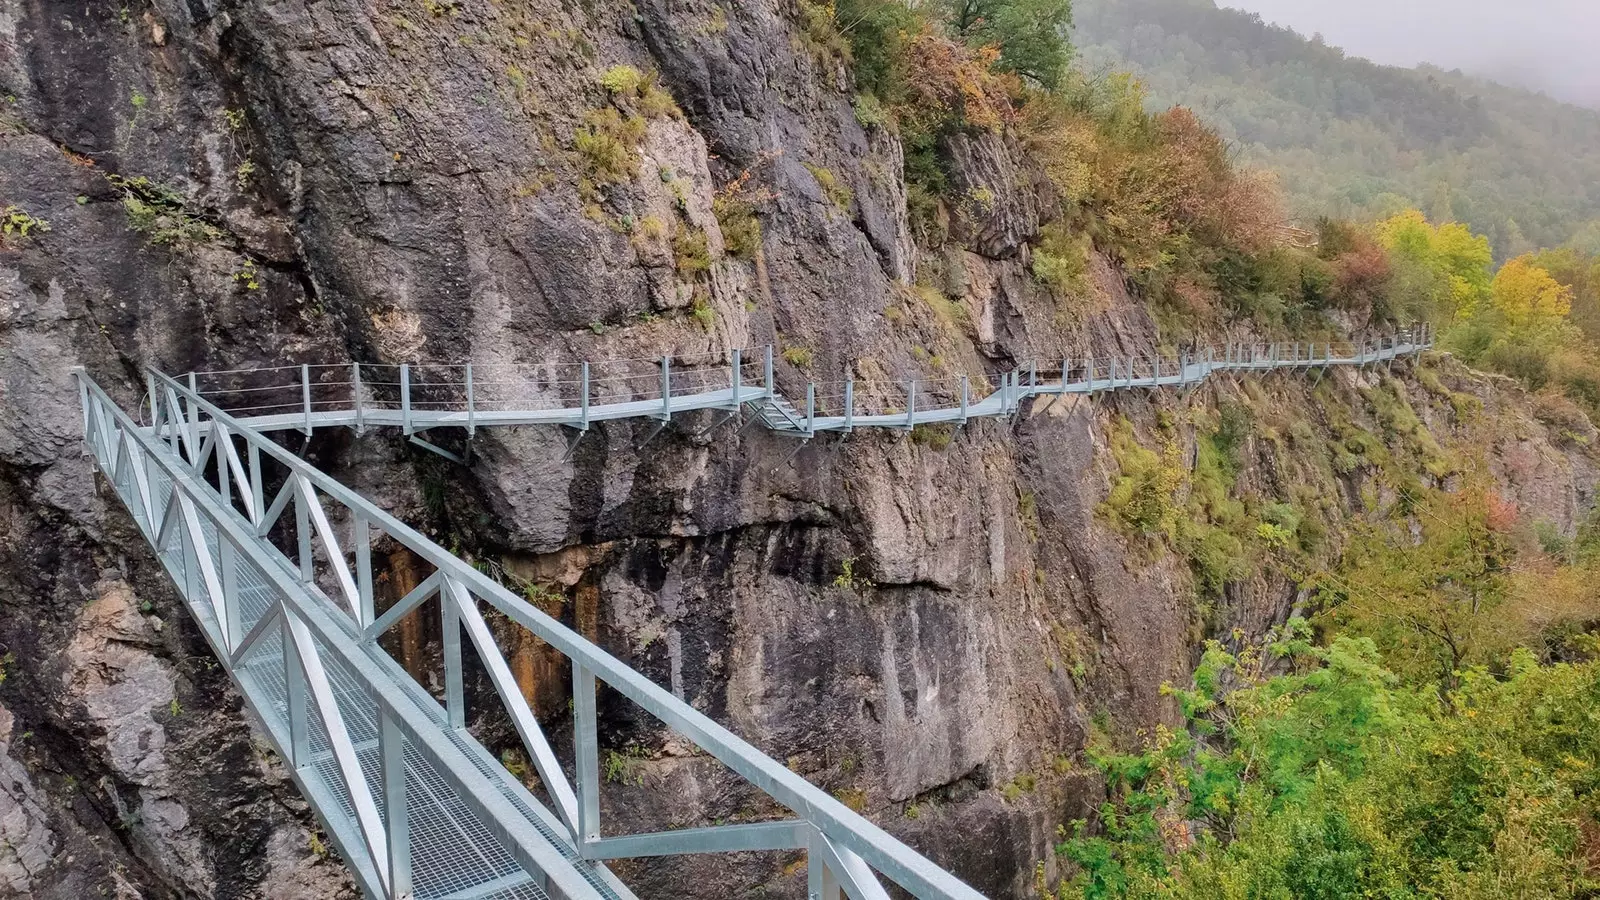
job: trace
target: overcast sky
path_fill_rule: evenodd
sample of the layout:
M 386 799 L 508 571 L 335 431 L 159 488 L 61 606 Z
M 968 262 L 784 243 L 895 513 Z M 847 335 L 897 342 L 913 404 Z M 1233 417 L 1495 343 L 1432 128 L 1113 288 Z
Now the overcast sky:
M 1219 4 L 1260 12 L 1265 20 L 1288 26 L 1308 36 L 1320 32 L 1328 43 L 1381 63 L 1406 66 L 1427 62 L 1545 91 L 1562 99 L 1600 107 L 1600 0 L 1294 0 L 1218 0 Z

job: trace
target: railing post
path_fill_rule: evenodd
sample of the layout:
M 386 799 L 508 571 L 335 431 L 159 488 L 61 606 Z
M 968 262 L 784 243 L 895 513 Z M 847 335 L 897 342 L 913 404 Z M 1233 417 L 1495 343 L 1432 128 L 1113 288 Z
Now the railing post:
M 1091 355 L 1086 358 L 1086 382 L 1087 386 L 1086 393 L 1091 396 L 1094 394 L 1094 357 Z
M 1067 386 L 1070 374 L 1070 357 L 1064 357 L 1062 362 L 1061 385 L 1061 389 L 1059 393 L 1064 396 L 1067 392 Z
M 448 727 L 457 729 L 465 727 L 465 709 L 462 660 L 461 625 L 455 605 L 456 601 L 452 582 L 447 578 L 440 586 L 439 594 L 442 623 L 442 650 L 445 679 L 445 703 Z
M 307 686 L 304 672 L 297 648 L 292 635 L 289 619 L 295 613 L 284 604 L 280 607 L 282 617 L 280 621 L 282 651 L 286 692 L 286 717 L 288 722 L 289 736 L 287 750 L 291 766 L 296 769 L 304 768 L 310 764 L 310 740 L 307 711 Z
M 670 365 L 670 356 L 663 356 L 661 360 L 661 385 L 662 407 L 661 417 L 663 421 L 670 420 L 671 416 L 670 400 L 671 396 Z
M 413 892 L 404 749 L 405 738 L 390 710 L 380 702 L 378 712 L 378 734 L 384 814 L 384 832 L 388 865 L 387 879 L 389 900 L 412 900 Z
M 586 361 L 581 364 L 580 430 L 587 431 L 589 427 L 590 387 L 590 364 Z
M 253 525 L 258 525 L 265 514 L 263 480 L 259 447 L 253 442 L 247 442 L 247 454 L 249 469 L 249 478 L 254 512 Z
M 358 436 L 364 435 L 364 415 L 360 363 L 353 363 L 351 367 L 351 381 L 353 404 L 356 422 L 356 431 Z
M 302 394 L 304 418 L 303 433 L 309 437 L 312 433 L 311 419 L 312 415 L 312 405 L 309 375 L 309 368 L 308 364 L 302 364 L 301 369 Z
M 1152 355 L 1153 363 L 1153 387 L 1159 387 L 1160 379 L 1160 360 L 1159 350 Z
M 402 362 L 400 370 L 401 404 L 403 434 L 409 437 L 413 432 L 411 420 L 410 373 L 410 365 Z
M 807 391 L 806 432 L 808 437 L 814 433 L 814 427 L 816 399 L 816 384 L 809 381 Z
M 961 380 L 960 415 L 959 424 L 964 425 L 968 422 L 969 393 L 970 388 L 968 375 L 962 374 Z
M 231 441 L 231 436 L 227 430 L 220 422 L 213 420 L 211 424 L 215 445 L 214 454 L 217 464 L 217 492 L 225 506 L 231 506 L 231 495 L 230 486 L 231 474 L 228 468 L 228 455 L 223 446 L 224 441 Z
M 765 388 L 769 399 L 775 399 L 775 388 L 774 365 L 773 349 L 772 345 L 767 345 L 765 352 L 764 375 Z
M 741 350 L 735 347 L 732 351 L 731 391 L 732 397 L 731 405 L 733 410 L 738 411 L 740 407 L 741 377 Z
M 150 401 L 150 412 L 152 429 L 156 425 L 158 396 L 154 375 L 147 368 L 145 375 L 147 391 Z M 87 410 L 87 388 L 84 384 L 84 378 L 81 367 L 76 370 L 79 374 L 80 391 L 84 399 L 84 409 Z
M 189 449 L 191 456 L 190 463 L 198 461 L 200 448 L 199 419 L 199 409 L 193 398 L 198 397 L 197 378 L 196 373 L 190 372 L 187 379 L 190 395 L 188 401 L 187 428 L 190 440 Z
M 592 672 L 580 663 L 573 661 L 573 700 L 576 792 L 578 800 L 578 815 L 579 833 L 577 841 L 580 857 L 586 857 L 588 845 L 600 838 L 600 812 L 598 795 L 600 782 L 598 755 L 596 701 L 596 681 Z
M 295 506 L 296 518 L 297 551 L 301 580 L 308 584 L 314 582 L 314 562 L 310 516 L 310 511 L 302 494 L 293 483 L 301 477 L 297 474 L 290 474 L 291 484 L 286 485 L 286 489 L 294 491 L 293 502 Z
M 844 404 L 845 408 L 844 412 L 845 426 L 844 430 L 848 433 L 853 429 L 853 395 L 854 385 L 853 376 L 847 376 L 844 389 Z
M 243 632 L 239 609 L 239 594 L 237 574 L 237 557 L 238 550 L 230 538 L 218 528 L 218 566 L 221 584 L 224 615 L 223 632 L 225 645 L 230 652 L 237 647 L 243 636 Z
M 465 363 L 465 370 L 466 409 L 467 415 L 467 429 L 469 440 L 475 435 L 475 404 L 473 374 L 473 368 L 471 363 Z
M 916 381 L 913 379 L 907 383 L 907 410 L 905 428 L 910 429 L 915 425 L 914 420 L 916 405 Z
M 375 612 L 371 555 L 371 543 L 370 524 L 366 516 L 360 511 L 355 511 L 352 516 L 352 535 L 351 542 L 354 547 L 358 596 L 359 624 L 364 628 L 375 620 Z

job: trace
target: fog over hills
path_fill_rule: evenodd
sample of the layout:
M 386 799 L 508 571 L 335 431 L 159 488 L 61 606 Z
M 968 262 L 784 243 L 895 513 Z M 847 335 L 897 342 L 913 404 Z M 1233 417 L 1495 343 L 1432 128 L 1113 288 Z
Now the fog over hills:
M 1226 5 L 1261 14 L 1267 21 L 1287 26 L 1308 36 L 1320 33 L 1327 43 L 1380 63 L 1405 66 L 1429 63 L 1548 93 L 1558 99 L 1600 108 L 1600 55 L 1593 44 L 1600 33 L 1600 4 L 1590 0 L 1530 0 L 1516 4 L 1493 0 L 1359 0 L 1221 0 Z

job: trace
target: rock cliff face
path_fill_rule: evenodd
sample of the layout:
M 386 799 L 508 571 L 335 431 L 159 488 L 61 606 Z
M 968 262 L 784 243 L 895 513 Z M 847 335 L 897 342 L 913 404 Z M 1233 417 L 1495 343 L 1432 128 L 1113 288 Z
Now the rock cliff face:
M 942 211 L 949 242 L 921 247 L 908 228 L 897 141 L 852 114 L 847 72 L 810 48 L 790 3 L 431 0 L 160 0 L 111 4 L 0 0 L 0 201 L 50 225 L 0 242 L 0 895 L 326 897 L 352 893 L 289 782 L 243 725 L 242 709 L 132 527 L 80 457 L 73 366 L 82 366 L 135 409 L 143 365 L 171 371 L 365 359 L 539 363 L 713 353 L 774 343 L 784 386 L 854 374 L 862 382 L 1000 372 L 1027 358 L 1149 348 L 1155 327 L 1106 260 L 1092 261 L 1089 294 L 1069 316 L 1027 274 L 1028 243 L 1053 202 L 1016 148 L 989 137 L 949 147 L 964 196 L 989 198 Z M 978 423 L 949 440 L 863 435 L 794 447 L 759 430 L 691 421 L 636 449 L 644 427 L 602 426 L 562 464 L 563 435 L 539 428 L 480 432 L 470 467 L 455 467 L 385 436 L 318 438 L 318 462 L 437 534 L 548 588 L 555 608 L 621 656 L 996 897 L 1029 896 L 1058 824 L 1086 813 L 1099 799 L 1079 756 L 1093 717 L 1124 733 L 1173 717 L 1159 686 L 1185 678 L 1198 634 L 1261 629 L 1287 616 L 1295 591 L 1275 575 L 1232 586 L 1210 615 L 1197 613 L 1187 567 L 1169 555 L 1131 549 L 1094 514 L 1110 483 L 1107 418 L 1125 414 L 1139 427 L 1229 398 L 1304 412 L 1332 402 L 1369 421 L 1377 375 L 1337 372 L 1314 400 L 1307 380 L 1208 386 L 1189 395 L 1036 405 L 1016 422 Z M 1444 441 L 1492 432 L 1495 469 L 1527 512 L 1569 528 L 1591 501 L 1595 464 L 1526 413 L 1512 388 L 1445 367 L 1443 394 L 1403 378 L 1393 388 Z M 603 742 L 627 767 L 606 802 L 617 828 L 663 827 L 738 811 L 748 796 L 629 708 L 603 708 Z M 788 859 L 740 857 L 643 865 L 627 874 L 643 895 L 799 896 L 804 883 Z M 1294 443 L 1263 436 L 1251 442 L 1240 489 L 1270 494 L 1298 476 Z M 760 247 L 724 214 L 729 184 L 752 185 Z M 607 76 L 620 65 L 655 73 L 679 111 Z M 1361 507 L 1360 473 L 1332 480 L 1337 517 Z M 1485 411 L 1469 423 L 1451 392 L 1479 397 Z M 591 151 L 620 129 L 620 155 Z

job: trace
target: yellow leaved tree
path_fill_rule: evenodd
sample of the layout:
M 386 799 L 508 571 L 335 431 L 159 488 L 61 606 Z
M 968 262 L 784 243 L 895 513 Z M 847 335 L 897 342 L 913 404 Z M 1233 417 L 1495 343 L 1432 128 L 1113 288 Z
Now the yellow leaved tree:
M 1573 290 L 1558 281 L 1546 270 L 1534 264 L 1530 256 L 1523 256 L 1508 261 L 1497 274 L 1492 284 L 1491 294 L 1494 305 L 1510 324 L 1520 326 L 1542 323 L 1565 318 L 1572 310 Z

